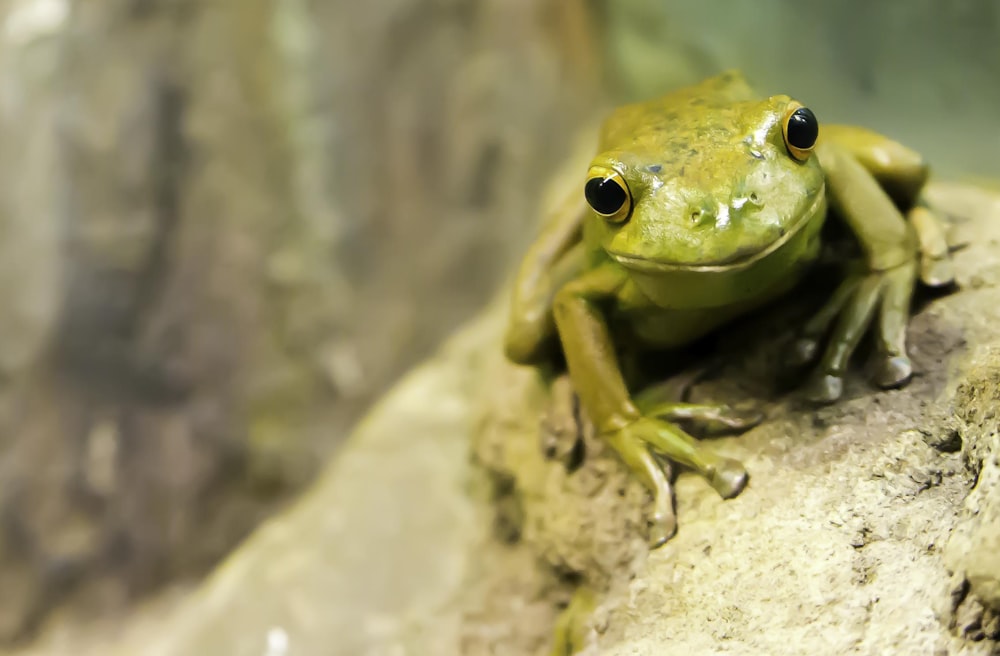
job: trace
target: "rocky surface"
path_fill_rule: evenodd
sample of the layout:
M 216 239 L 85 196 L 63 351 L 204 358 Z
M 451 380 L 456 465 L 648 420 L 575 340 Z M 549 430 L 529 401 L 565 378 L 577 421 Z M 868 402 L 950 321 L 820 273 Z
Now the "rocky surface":
M 702 3 L 591 2 L 544 0 L 396 0 L 373 3 L 259 0 L 230 3 L 36 0 L 0 0 L 0 481 L 0 641 L 27 637 L 58 606 L 74 607 L 90 625 L 168 581 L 198 577 L 311 478 L 349 424 L 385 384 L 479 306 L 533 232 L 537 192 L 560 160 L 573 125 L 595 108 L 598 77 L 634 95 L 682 83 L 740 61 L 764 90 L 794 90 L 833 118 L 859 120 L 901 136 L 951 170 L 996 171 L 995 151 L 982 136 L 996 113 L 996 12 L 985 2 L 901 15 L 896 7 L 859 3 L 816 8 L 780 0 L 719 15 Z M 311 646 L 421 644 L 417 634 L 457 640 L 467 651 L 544 649 L 557 612 L 580 582 L 599 590 L 607 617 L 622 577 L 644 566 L 642 492 L 589 437 L 581 466 L 570 473 L 558 460 L 537 459 L 537 419 L 548 403 L 539 382 L 493 358 L 492 331 L 478 323 L 477 333 L 406 385 L 429 386 L 446 370 L 475 366 L 481 377 L 465 379 L 453 398 L 471 398 L 478 382 L 508 381 L 482 417 L 474 450 L 495 501 L 471 507 L 500 508 L 495 541 L 483 526 L 448 548 L 478 550 L 467 562 L 469 582 L 443 613 L 455 631 L 400 629 L 395 611 L 411 608 L 415 627 L 438 627 L 415 595 L 374 616 L 359 604 L 330 635 L 288 619 L 286 637 Z M 742 440 L 719 442 L 756 465 L 752 494 L 731 508 L 753 508 L 754 495 L 820 483 L 783 474 L 758 459 L 773 457 L 788 469 L 836 425 L 853 445 L 862 415 L 899 433 L 901 457 L 932 472 L 922 501 L 979 483 L 960 512 L 944 560 L 960 573 L 950 584 L 956 609 L 941 611 L 958 634 L 986 639 L 995 633 L 992 549 L 996 470 L 988 454 L 992 417 L 974 412 L 991 380 L 991 313 L 979 324 L 964 300 L 937 301 L 913 326 L 925 349 L 954 365 L 968 332 L 976 382 L 959 388 L 954 427 L 938 430 L 950 387 L 929 374 L 904 394 L 877 395 L 889 414 L 873 412 L 860 383 L 841 409 L 819 413 L 819 428 L 772 390 L 764 359 L 778 343 L 735 341 L 726 348 L 739 355 L 725 376 L 698 389 L 705 396 L 748 397 L 772 404 L 773 423 Z M 288 538 L 271 543 L 251 570 L 301 546 L 306 569 L 340 570 L 339 551 L 324 561 L 328 540 L 368 544 L 352 514 L 341 533 L 317 529 L 313 553 L 296 537 L 299 520 L 322 526 L 322 511 L 292 513 Z M 342 497 L 312 496 L 299 507 L 342 507 L 364 481 L 391 491 L 379 478 L 413 465 L 408 451 L 439 448 L 401 426 L 409 441 L 396 464 L 368 469 L 335 465 Z M 959 299 L 978 298 L 989 310 L 995 275 L 982 254 Z M 466 401 L 440 434 L 468 447 L 465 422 L 482 407 Z M 939 462 L 910 449 L 916 422 L 929 443 L 962 451 Z M 461 465 L 456 450 L 413 471 L 447 481 Z M 696 525 L 698 485 L 680 477 L 683 520 Z M 220 614 L 220 636 L 277 609 Z M 204 636 L 194 609 L 174 644 L 194 646 Z M 566 426 L 546 426 L 541 440 L 559 452 Z M 413 417 L 407 394 L 379 410 Z M 305 605 L 337 603 L 303 582 Z M 419 584 L 455 592 L 453 575 Z M 761 41 L 755 20 L 786 37 Z M 388 582 L 372 589 L 372 601 L 394 595 Z M 352 447 L 364 453 L 372 433 L 361 430 Z M 386 580 L 407 580 L 408 571 L 389 567 Z M 846 33 L 864 35 L 840 56 Z M 728 517 L 736 536 L 756 533 Z M 627 624 L 617 614 L 606 635 Z
M 739 330 L 723 333 L 717 345 L 725 363 L 718 375 L 694 388 L 697 397 L 754 400 L 767 409 L 768 421 L 743 436 L 716 439 L 715 448 L 745 460 L 753 478 L 739 498 L 722 502 L 701 479 L 682 472 L 675 483 L 680 527 L 677 536 L 654 553 L 645 548 L 646 493 L 585 429 L 574 457 L 553 446 L 567 427 L 551 425 L 549 386 L 532 370 L 505 364 L 497 348 L 504 319 L 503 298 L 397 386 L 372 412 L 315 487 L 290 510 L 265 524 L 203 585 L 168 611 L 155 607 L 112 632 L 121 654 L 546 654 L 557 622 L 576 590 L 587 590 L 594 612 L 561 618 L 581 653 L 883 654 L 890 653 L 983 656 L 998 653 L 996 538 L 997 479 L 996 406 L 1000 342 L 1000 195 L 980 189 L 938 186 L 933 200 L 956 213 L 956 238 L 969 244 L 956 254 L 960 290 L 922 300 L 910 328 L 910 345 L 918 376 L 903 391 L 875 392 L 858 367 L 850 379 L 845 400 L 819 411 L 801 404 L 778 384 L 771 364 L 787 340 L 801 308 L 796 302 L 750 319 Z M 88 641 L 77 634 L 54 634 L 40 654 L 85 653 Z M 105 632 L 92 653 L 107 653 Z
M 716 440 L 717 448 L 748 463 L 752 484 L 735 500 L 723 502 L 700 479 L 682 474 L 676 484 L 680 530 L 674 539 L 645 558 L 639 543 L 643 524 L 635 513 L 636 484 L 623 479 L 620 467 L 608 464 L 599 445 L 586 441 L 584 464 L 570 473 L 558 462 L 545 462 L 538 436 L 526 425 L 503 420 L 515 404 L 501 401 L 483 459 L 503 480 L 519 523 L 518 546 L 532 551 L 556 580 L 590 584 L 602 592 L 591 620 L 580 628 L 577 647 L 594 654 L 724 653 L 745 654 L 855 653 L 992 654 L 1000 638 L 994 605 L 1000 570 L 996 565 L 996 400 L 999 293 L 993 280 L 1000 264 L 1000 195 L 968 189 L 938 187 L 934 201 L 957 216 L 953 238 L 968 246 L 956 253 L 961 291 L 937 298 L 924 297 L 910 328 L 911 353 L 919 374 L 905 390 L 875 393 L 858 370 L 849 382 L 845 399 L 829 408 L 811 409 L 782 391 L 773 368 L 797 315 L 793 305 L 776 309 L 720 336 L 717 346 L 726 365 L 717 377 L 694 388 L 697 399 L 754 400 L 767 408 L 768 421 L 743 436 Z M 518 653 L 510 634 L 495 642 Z M 566 603 L 556 592 L 547 594 L 554 604 Z M 544 588 L 520 591 L 529 597 Z

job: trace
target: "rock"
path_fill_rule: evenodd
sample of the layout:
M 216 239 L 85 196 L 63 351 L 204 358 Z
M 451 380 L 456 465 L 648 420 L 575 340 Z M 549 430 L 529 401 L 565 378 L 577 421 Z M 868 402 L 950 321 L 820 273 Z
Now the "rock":
M 121 644 L 120 654 L 225 654 L 234 656 L 278 653 L 324 654 L 453 653 L 460 641 L 461 615 L 455 601 L 466 582 L 468 567 L 490 535 L 486 479 L 470 467 L 468 436 L 474 431 L 478 408 L 477 391 L 490 384 L 481 377 L 483 361 L 498 339 L 502 320 L 499 306 L 451 340 L 436 357 L 410 373 L 359 426 L 325 476 L 292 508 L 264 525 L 165 621 L 163 616 Z M 287 652 L 272 647 L 287 643 Z
M 992 621 L 980 611 L 970 623 L 965 591 L 942 611 L 939 600 L 948 598 L 950 569 L 969 579 L 971 596 L 990 604 L 999 572 L 994 540 L 1000 524 L 994 510 L 1000 489 L 989 471 L 999 452 L 990 408 L 995 407 L 1000 293 L 993 282 L 1000 263 L 1000 196 L 962 188 L 937 188 L 934 201 L 969 220 L 956 226 L 960 241 L 968 240 L 968 247 L 956 255 L 961 290 L 926 304 L 911 323 L 911 350 L 920 375 L 905 391 L 874 393 L 857 380 L 847 399 L 832 408 L 811 413 L 775 405 L 769 423 L 741 438 L 720 441 L 720 449 L 750 462 L 752 484 L 739 499 L 723 503 L 703 492 L 701 481 L 680 479 L 678 486 L 680 533 L 665 549 L 652 553 L 632 582 L 623 582 L 603 600 L 611 628 L 591 640 L 600 654 L 653 654 L 666 647 L 700 654 L 724 649 L 736 653 L 933 653 L 991 654 L 997 649 L 994 635 L 981 630 Z M 920 433 L 931 436 L 931 445 L 954 441 L 953 413 L 966 421 L 960 431 L 965 459 L 929 448 Z M 976 489 L 965 498 L 979 471 Z
M 956 571 L 963 572 L 971 584 L 971 591 L 985 603 L 1000 611 L 1000 420 L 997 415 L 1000 410 L 1000 344 L 976 349 L 968 365 L 968 375 L 958 387 L 956 403 L 959 418 L 962 423 L 961 434 L 967 460 L 976 476 L 976 485 L 965 501 L 961 519 L 949 541 L 946 552 L 947 566 Z
M 646 493 L 585 429 L 576 455 L 551 446 L 548 385 L 534 370 L 508 365 L 499 354 L 503 298 L 447 344 L 436 357 L 407 376 L 371 413 L 312 490 L 293 507 L 264 525 L 199 588 L 168 613 L 143 614 L 117 642 L 121 654 L 453 654 L 543 654 L 557 625 L 584 653 L 609 655 L 679 653 L 993 654 L 999 648 L 995 593 L 996 478 L 995 413 L 1000 311 L 1000 196 L 965 186 L 937 186 L 934 201 L 970 218 L 957 226 L 969 245 L 956 258 L 960 290 L 923 300 L 910 326 L 911 354 L 919 375 L 905 390 L 873 391 L 859 368 L 848 378 L 845 400 L 817 411 L 776 390 L 771 363 L 784 344 L 774 324 L 793 325 L 796 303 L 744 322 L 718 342 L 727 363 L 721 376 L 698 384 L 695 396 L 756 401 L 767 408 L 768 421 L 743 436 L 716 439 L 715 448 L 747 461 L 752 482 L 740 497 L 723 502 L 701 479 L 681 472 L 676 484 L 679 532 L 666 546 L 650 553 L 645 546 Z M 933 447 L 957 431 L 962 451 Z M 594 611 L 558 616 L 566 606 Z M 85 653 L 83 641 L 64 641 L 75 649 L 72 653 Z

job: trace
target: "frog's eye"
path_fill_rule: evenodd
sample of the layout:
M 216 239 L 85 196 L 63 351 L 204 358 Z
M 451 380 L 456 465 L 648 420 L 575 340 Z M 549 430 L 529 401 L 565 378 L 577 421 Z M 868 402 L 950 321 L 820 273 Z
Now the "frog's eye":
M 627 183 L 618 172 L 610 168 L 595 166 L 590 169 L 584 191 L 587 202 L 594 211 L 608 220 L 617 223 L 624 222 L 629 216 L 631 209 L 631 197 Z
M 794 102 L 789 108 L 783 123 L 783 134 L 787 149 L 796 160 L 803 161 L 808 158 L 817 141 L 819 128 L 817 119 L 811 110 Z

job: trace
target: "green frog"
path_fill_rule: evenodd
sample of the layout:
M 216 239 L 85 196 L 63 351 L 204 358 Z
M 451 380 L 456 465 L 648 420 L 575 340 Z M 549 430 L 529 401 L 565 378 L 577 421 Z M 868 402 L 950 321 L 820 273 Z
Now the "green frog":
M 581 407 L 598 432 L 654 495 L 650 539 L 656 547 L 677 531 L 669 482 L 657 455 L 682 464 L 701 474 L 724 499 L 740 494 L 749 477 L 741 462 L 714 453 L 681 428 L 680 422 L 745 431 L 761 421 L 761 414 L 725 405 L 687 403 L 653 393 L 632 394 L 619 353 L 682 347 L 793 289 L 821 252 L 821 229 L 829 214 L 843 223 L 859 244 L 861 256 L 818 312 L 803 325 L 787 356 L 792 363 L 814 366 L 803 387 L 807 399 L 827 404 L 840 398 L 848 362 L 863 334 L 872 326 L 877 347 L 873 381 L 883 389 L 904 386 L 913 374 L 905 343 L 911 300 L 918 279 L 931 287 L 951 284 L 953 273 L 943 226 L 921 197 L 929 170 L 921 155 L 884 136 L 856 126 L 820 125 L 813 111 L 786 95 L 758 97 L 738 72 L 731 71 L 650 101 L 620 107 L 607 118 L 599 134 L 599 148 L 581 186 L 547 218 L 540 235 L 528 250 L 516 278 L 505 346 L 507 357 L 520 365 L 545 363 L 559 347 Z

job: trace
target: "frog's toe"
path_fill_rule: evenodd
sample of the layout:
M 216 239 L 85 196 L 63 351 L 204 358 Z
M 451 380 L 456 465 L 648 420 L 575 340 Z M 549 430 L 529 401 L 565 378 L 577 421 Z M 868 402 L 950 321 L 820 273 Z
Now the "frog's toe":
M 918 202 L 907 214 L 908 220 L 915 230 L 919 241 L 920 261 L 919 277 L 924 284 L 931 287 L 940 287 L 952 284 L 955 278 L 947 235 L 947 231 L 941 217 L 922 202 Z
M 665 403 L 663 404 L 640 407 L 644 414 L 673 422 L 682 422 L 696 432 L 709 435 L 716 434 L 739 433 L 750 429 L 761 423 L 765 417 L 763 413 L 751 407 L 735 408 L 726 405 L 679 403 Z
M 955 282 L 955 274 L 953 264 L 950 257 L 939 259 L 926 257 L 921 259 L 920 274 L 920 278 L 923 283 L 930 287 L 945 287 L 951 285 Z
M 805 386 L 803 392 L 804 397 L 809 401 L 814 403 L 825 404 L 836 402 L 842 396 L 843 390 L 843 377 L 834 374 L 824 373 L 817 373 L 810 377 Z
M 793 367 L 799 367 L 813 362 L 818 356 L 820 347 L 820 343 L 818 338 L 807 336 L 801 336 L 794 342 L 786 353 L 784 359 L 786 366 Z
M 913 372 L 912 364 L 909 358 L 904 355 L 897 355 L 895 356 L 886 356 L 880 360 L 877 366 L 874 377 L 874 382 L 880 387 L 884 389 L 898 388 L 906 384 L 911 379 Z
M 661 509 L 653 514 L 650 521 L 649 538 L 649 545 L 651 549 L 660 547 L 676 534 L 677 528 L 676 516 L 672 510 L 663 510 Z
M 741 462 L 728 458 L 719 458 L 712 471 L 709 480 L 710 484 L 719 494 L 722 498 L 727 499 L 737 496 L 745 487 L 749 478 L 747 471 Z
M 740 432 L 748 430 L 758 425 L 764 421 L 765 417 L 764 413 L 754 407 L 738 408 L 722 407 L 717 420 L 721 426 L 735 432 Z

